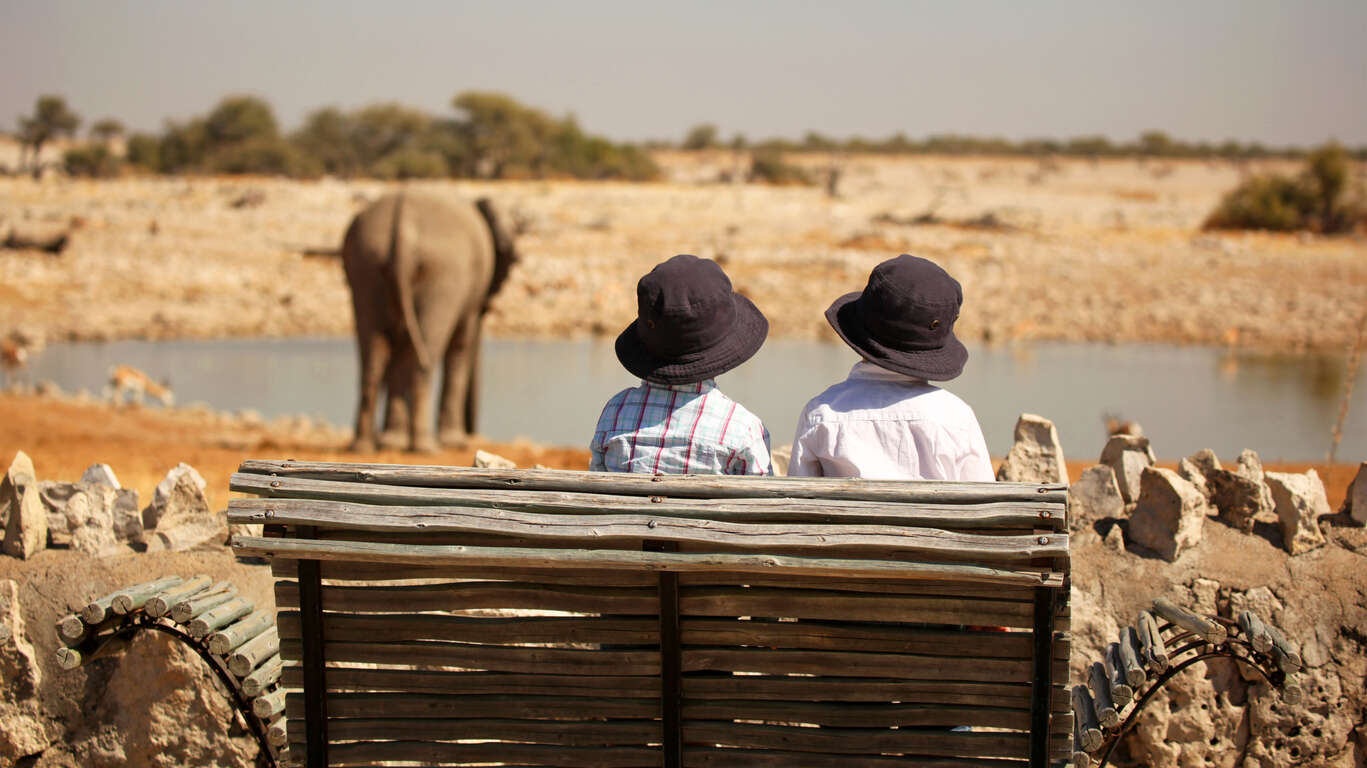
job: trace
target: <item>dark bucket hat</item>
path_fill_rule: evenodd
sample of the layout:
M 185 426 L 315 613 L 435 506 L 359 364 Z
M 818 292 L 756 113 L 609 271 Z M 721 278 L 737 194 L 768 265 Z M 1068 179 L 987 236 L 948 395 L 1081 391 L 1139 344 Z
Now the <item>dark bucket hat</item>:
M 841 338 L 869 362 L 889 370 L 928 380 L 944 381 L 955 378 L 962 372 L 969 353 L 952 331 L 962 303 L 961 285 L 940 267 L 929 260 L 904 254 L 875 266 L 864 290 L 838 298 L 826 311 L 827 320 Z
M 697 382 L 719 375 L 740 365 L 756 353 L 767 337 L 768 321 L 749 299 L 734 292 L 730 280 L 715 262 L 690 255 L 678 255 L 658 265 L 640 280 L 637 287 L 638 317 L 617 338 L 615 348 L 619 360 L 630 373 L 650 381 L 665 384 L 681 384 Z

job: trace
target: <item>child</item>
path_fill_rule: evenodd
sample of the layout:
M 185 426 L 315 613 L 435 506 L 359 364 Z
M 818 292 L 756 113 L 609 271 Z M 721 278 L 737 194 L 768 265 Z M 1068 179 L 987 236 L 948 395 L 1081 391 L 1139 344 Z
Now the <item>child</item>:
M 769 436 L 758 418 L 717 390 L 713 378 L 742 364 L 757 352 L 767 335 L 768 321 L 749 299 L 733 292 L 729 279 L 715 262 L 689 255 L 678 255 L 655 267 L 637 283 L 638 318 L 617 337 L 616 353 L 624 368 L 642 379 L 641 385 L 621 391 L 605 404 L 591 443 L 591 470 L 663 474 L 718 474 L 765 475 L 770 473 Z
M 798 420 L 789 469 L 789 475 L 899 479 L 993 481 L 993 474 L 982 431 L 971 408 L 958 397 L 926 382 L 950 380 L 961 374 L 968 352 L 952 332 L 963 299 L 960 284 L 933 262 L 906 254 L 879 264 L 872 272 L 865 290 L 836 299 L 825 316 L 840 337 L 863 358 L 844 381 L 831 386 L 808 403 Z

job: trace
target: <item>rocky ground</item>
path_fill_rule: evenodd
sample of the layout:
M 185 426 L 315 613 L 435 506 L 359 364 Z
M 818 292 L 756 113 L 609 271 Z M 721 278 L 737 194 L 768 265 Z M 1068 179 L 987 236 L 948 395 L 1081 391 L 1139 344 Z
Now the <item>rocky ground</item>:
M 1147 341 L 1237 345 L 1274 350 L 1345 349 L 1367 307 L 1367 243 L 1363 239 L 1198 231 L 1203 218 L 1244 173 L 1292 165 L 1240 166 L 1224 163 L 847 156 L 836 161 L 841 178 L 834 198 L 821 187 L 718 184 L 739 162 L 729 153 L 660 155 L 671 182 L 646 184 L 551 182 L 426 182 L 454 193 L 491 195 L 518 225 L 524 260 L 495 304 L 488 328 L 494 335 L 556 337 L 616 333 L 634 314 L 634 283 L 643 272 L 673 253 L 688 252 L 717 259 L 770 318 L 774 336 L 830 338 L 821 313 L 837 294 L 861 288 L 872 265 L 901 251 L 936 259 L 963 282 L 967 301 L 960 325 L 964 338 Z M 354 211 L 394 186 L 370 181 L 165 178 L 94 180 L 0 178 L 0 229 L 35 240 L 67 232 L 69 244 L 57 255 L 30 248 L 0 250 L 0 334 L 16 329 L 47 340 L 347 334 L 351 323 L 348 293 L 334 252 Z M 803 161 L 824 173 L 832 161 L 813 156 Z
M 1227 661 L 1188 670 L 1152 705 L 1122 750 L 1120 765 L 1256 767 L 1304 765 L 1361 768 L 1367 755 L 1367 636 L 1367 530 L 1332 515 L 1317 520 L 1323 543 L 1291 556 L 1275 515 L 1258 508 L 1247 532 L 1205 508 L 1201 536 L 1185 543 L 1169 562 L 1122 534 L 1140 512 L 1123 504 L 1113 489 L 1115 510 L 1075 501 L 1073 552 L 1074 679 L 1156 595 L 1197 610 L 1229 616 L 1250 607 L 1286 631 L 1305 659 L 1305 703 L 1289 707 L 1272 690 L 1244 679 Z M 237 563 L 216 537 L 186 551 L 135 552 L 123 545 L 99 557 L 70 549 L 47 549 L 26 560 L 0 555 L 0 761 L 38 768 L 97 766 L 251 765 L 254 745 L 231 724 L 229 706 L 202 662 L 159 636 L 141 639 L 127 654 L 67 673 L 56 668 L 54 622 L 73 607 L 118 588 L 167 573 L 232 579 L 258 605 L 273 604 L 267 567 Z M 537 463 L 559 468 L 583 468 L 588 462 L 583 450 L 474 442 L 466 449 L 430 456 L 390 453 L 359 456 L 341 452 L 347 436 L 332 429 L 285 423 L 262 424 L 202 411 L 118 408 L 72 400 L 0 394 L 0 464 L 22 449 L 32 457 L 37 479 L 73 481 L 93 462 L 109 461 L 122 484 L 150 500 L 153 487 L 179 461 L 191 462 L 204 476 L 210 509 L 226 507 L 228 474 L 247 457 L 471 464 L 476 447 L 494 450 L 525 466 Z M 1033 447 L 1018 441 L 1001 472 L 1062 471 L 1053 456 L 1040 453 L 1053 427 L 1044 423 L 1032 437 Z M 1327 482 L 1326 507 L 1339 508 L 1357 466 L 1317 467 Z M 1073 480 L 1110 469 L 1075 460 L 1066 467 Z M 1267 465 L 1268 472 L 1304 472 L 1305 466 Z M 1132 466 L 1118 453 L 1110 458 L 1124 475 Z M 1142 465 L 1141 443 L 1126 451 Z

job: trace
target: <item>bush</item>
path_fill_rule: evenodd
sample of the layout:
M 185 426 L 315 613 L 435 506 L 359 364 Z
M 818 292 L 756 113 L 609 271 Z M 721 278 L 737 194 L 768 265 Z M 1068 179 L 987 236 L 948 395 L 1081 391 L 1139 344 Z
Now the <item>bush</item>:
M 374 163 L 368 169 L 370 175 L 384 179 L 441 178 L 449 175 L 449 169 L 445 157 L 440 153 L 435 151 L 404 148 L 395 151 Z
M 161 170 L 160 151 L 160 140 L 154 136 L 138 133 L 128 138 L 126 150 L 126 161 L 131 165 L 154 172 Z
M 756 181 L 782 185 L 796 184 L 801 185 L 811 185 L 813 181 L 805 170 L 786 161 L 781 151 L 765 148 L 754 153 L 749 178 L 752 182 Z
M 1367 213 L 1361 199 L 1349 200 L 1347 194 L 1352 172 L 1352 158 L 1341 146 L 1331 143 L 1312 152 L 1301 174 L 1294 179 L 1274 174 L 1251 177 L 1227 194 L 1202 226 L 1207 229 L 1255 229 L 1279 231 L 1305 230 L 1329 234 L 1350 232 L 1362 224 Z
M 280 175 L 289 176 L 314 176 L 322 171 L 317 161 L 305 155 L 289 142 L 277 138 L 259 138 L 233 144 L 214 151 L 206 160 L 207 170 L 220 173 L 231 174 Z
M 82 176 L 96 178 L 104 178 L 116 176 L 121 168 L 121 161 L 110 152 L 106 144 L 100 143 L 68 150 L 64 155 L 64 166 L 67 172 L 73 176 Z

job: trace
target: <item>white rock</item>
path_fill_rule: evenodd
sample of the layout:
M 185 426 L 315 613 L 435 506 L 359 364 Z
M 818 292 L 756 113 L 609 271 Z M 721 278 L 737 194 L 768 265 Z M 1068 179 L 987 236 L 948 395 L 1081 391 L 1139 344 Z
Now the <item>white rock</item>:
M 159 483 L 154 491 L 154 496 L 147 508 L 142 511 L 144 530 L 156 529 L 167 512 L 166 508 L 173 491 L 182 477 L 187 477 L 200 492 L 201 498 L 207 483 L 192 466 L 182 462 L 168 472 L 166 476 Z
M 473 466 L 477 468 L 495 469 L 499 470 L 506 469 L 515 469 L 516 465 L 514 462 L 501 456 L 480 449 L 475 453 Z
M 27 637 L 25 623 L 20 610 L 17 582 L 11 580 L 0 580 L 0 765 L 15 765 L 21 758 L 41 754 L 52 743 L 47 735 L 47 721 L 38 698 L 38 691 L 43 677 L 36 650 Z
M 67 502 L 64 512 L 69 533 L 71 549 L 95 556 L 114 554 L 122 549 L 119 540 L 114 531 L 114 507 L 116 491 L 108 486 L 82 484 Z
M 1066 483 L 1068 479 L 1066 463 L 1058 433 L 1052 421 L 1037 415 L 1025 413 L 1020 415 L 1015 427 L 1013 445 L 998 471 L 996 477 L 1000 481 L 1040 483 Z
M 1117 518 L 1123 516 L 1125 504 L 1118 487 L 1114 471 L 1107 465 L 1096 465 L 1083 470 L 1078 481 L 1069 487 L 1068 498 L 1071 530 L 1078 530 L 1104 518 Z
M 191 470 L 177 474 L 175 482 L 161 505 L 155 530 L 144 530 L 144 536 L 149 550 L 183 550 L 192 548 L 210 539 L 224 540 L 226 536 L 226 519 L 211 512 L 204 491 L 204 483 L 197 473 Z M 142 513 L 145 524 L 150 507 Z
M 1156 553 L 1168 561 L 1174 561 L 1185 550 L 1199 543 L 1202 537 L 1207 505 L 1203 496 L 1193 485 L 1170 470 L 1148 466 L 1142 471 L 1139 500 L 1131 516 L 1128 533 L 1130 540 Z
M 96 463 L 87 468 L 80 478 L 79 482 L 86 483 L 96 483 L 106 485 L 116 489 L 121 488 L 117 478 L 112 469 L 108 464 Z
M 1100 463 L 1111 467 L 1115 474 L 1118 486 L 1122 497 L 1127 504 L 1136 502 L 1140 493 L 1140 481 L 1143 470 L 1154 465 L 1156 461 L 1148 438 L 1128 435 L 1114 435 L 1109 439 L 1100 456 Z
M 1318 517 L 1331 514 L 1322 482 L 1313 468 L 1303 474 L 1285 473 L 1266 473 L 1265 477 L 1273 499 L 1277 516 L 1282 530 L 1285 548 L 1293 555 L 1303 554 L 1325 544 L 1325 539 L 1317 524 Z
M 1108 548 L 1118 552 L 1125 552 L 1124 536 L 1120 525 L 1117 524 L 1112 526 L 1103 540 L 1103 544 Z
M 1262 465 L 1255 451 L 1245 450 L 1241 454 L 1234 469 L 1215 469 L 1208 474 L 1210 497 L 1221 518 L 1236 528 L 1247 533 L 1252 531 L 1255 519 L 1258 515 L 1271 512 L 1273 508 L 1270 492 L 1264 482 Z
M 1349 488 L 1344 502 L 1345 510 L 1351 519 L 1361 525 L 1367 525 L 1367 462 L 1363 462 L 1360 466 L 1359 470 Z
M 18 451 L 0 484 L 0 509 L 3 509 L 6 522 L 3 551 L 7 554 L 26 560 L 47 547 L 47 516 L 39 496 L 32 462 L 24 452 Z

